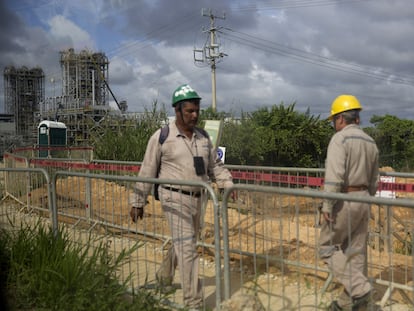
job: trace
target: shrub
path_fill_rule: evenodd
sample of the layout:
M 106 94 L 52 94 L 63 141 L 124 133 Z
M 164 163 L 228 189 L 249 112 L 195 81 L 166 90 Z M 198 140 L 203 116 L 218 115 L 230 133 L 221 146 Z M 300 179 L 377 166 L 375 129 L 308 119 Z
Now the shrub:
M 117 280 L 116 273 L 128 256 L 139 247 L 139 243 L 127 251 L 123 250 L 115 257 L 109 252 L 108 248 L 104 242 L 94 240 L 90 237 L 87 243 L 80 245 L 71 240 L 67 231 L 60 229 L 56 232 L 40 224 L 34 226 L 22 225 L 18 230 L 8 231 L 3 229 L 0 233 L 0 262 L 4 279 L 7 280 L 6 289 L 10 308 L 22 310 L 31 309 L 42 310 L 86 310 L 90 311 L 137 310 L 165 310 L 155 298 L 148 293 L 139 291 L 127 296 L 127 284 L 132 276 L 129 276 L 122 284 Z

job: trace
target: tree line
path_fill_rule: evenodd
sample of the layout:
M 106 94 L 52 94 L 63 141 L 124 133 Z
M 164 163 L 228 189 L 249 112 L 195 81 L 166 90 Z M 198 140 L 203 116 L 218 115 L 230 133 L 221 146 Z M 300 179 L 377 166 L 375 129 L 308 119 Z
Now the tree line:
M 319 116 L 311 115 L 309 109 L 305 112 L 300 112 L 295 109 L 295 103 L 287 105 L 283 103 L 251 112 L 241 112 L 240 117 L 235 117 L 223 112 L 213 112 L 211 108 L 201 111 L 199 124 L 202 128 L 205 119 L 224 120 L 223 132 L 220 145 L 226 147 L 226 164 L 271 166 L 282 167 L 298 167 L 323 168 L 329 141 L 333 134 L 334 130 L 330 121 Z M 151 109 L 145 111 L 140 118 L 135 120 L 127 119 L 118 121 L 118 126 L 112 126 L 104 127 L 104 131 L 96 135 L 91 143 L 95 150 L 95 157 L 99 159 L 125 161 L 142 161 L 149 138 L 158 129 L 168 122 L 167 115 L 165 109 L 154 102 Z M 384 116 L 375 115 L 370 119 L 371 127 L 362 127 L 377 143 L 380 154 L 380 167 L 389 166 L 398 171 L 410 172 L 414 167 L 414 121 L 401 119 L 388 114 Z

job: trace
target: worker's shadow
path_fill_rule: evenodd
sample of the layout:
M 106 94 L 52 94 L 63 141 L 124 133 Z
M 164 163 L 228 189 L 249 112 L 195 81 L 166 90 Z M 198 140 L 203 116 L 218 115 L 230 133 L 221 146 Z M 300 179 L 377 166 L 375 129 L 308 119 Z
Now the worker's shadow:
M 216 299 L 217 293 L 216 280 L 215 276 L 211 276 L 213 277 L 204 277 L 202 280 L 202 286 L 205 288 L 209 288 L 213 287 L 214 289 L 213 291 L 209 290 L 206 290 L 204 296 L 204 304 L 208 307 L 212 309 L 216 308 Z M 224 297 L 223 282 L 221 282 L 221 298 L 223 299 Z

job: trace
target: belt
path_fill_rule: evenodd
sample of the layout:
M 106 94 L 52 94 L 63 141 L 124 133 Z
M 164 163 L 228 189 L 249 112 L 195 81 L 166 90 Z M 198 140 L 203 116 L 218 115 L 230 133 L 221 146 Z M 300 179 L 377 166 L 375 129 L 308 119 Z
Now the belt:
M 363 185 L 359 185 L 361 186 L 348 186 L 343 188 L 342 192 L 344 193 L 360 191 L 364 191 L 368 189 L 368 187 Z
M 164 186 L 163 184 L 162 188 L 175 192 L 177 192 L 190 196 L 195 197 L 197 198 L 201 196 L 201 191 L 196 192 L 183 190 L 181 189 L 170 187 Z

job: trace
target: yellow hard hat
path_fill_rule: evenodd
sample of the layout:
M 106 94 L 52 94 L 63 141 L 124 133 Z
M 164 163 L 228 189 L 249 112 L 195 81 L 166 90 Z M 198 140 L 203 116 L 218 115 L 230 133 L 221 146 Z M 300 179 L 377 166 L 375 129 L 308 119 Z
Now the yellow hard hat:
M 362 107 L 356 97 L 352 95 L 348 95 L 344 94 L 337 97 L 333 102 L 331 106 L 331 113 L 329 117 L 332 121 L 332 118 L 336 115 L 345 111 L 353 110 L 357 109 L 362 111 Z

